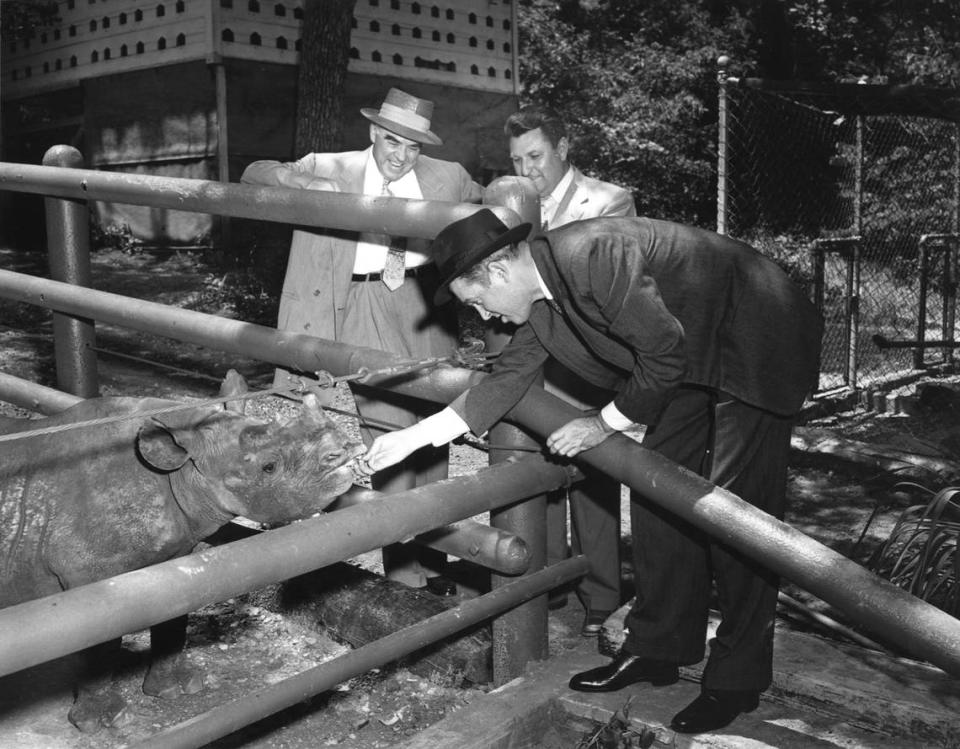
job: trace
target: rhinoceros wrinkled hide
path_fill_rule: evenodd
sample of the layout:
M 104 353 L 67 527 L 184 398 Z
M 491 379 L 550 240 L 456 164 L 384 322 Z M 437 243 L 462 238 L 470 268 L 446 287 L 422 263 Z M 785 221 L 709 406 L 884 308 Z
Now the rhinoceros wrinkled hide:
M 350 441 L 322 411 L 314 396 L 306 396 L 299 415 L 285 420 L 263 420 L 215 405 L 144 416 L 137 415 L 183 404 L 151 398 L 94 398 L 42 420 L 6 420 L 0 424 L 2 433 L 24 432 L 110 417 L 124 418 L 0 443 L 0 607 L 13 605 L 187 554 L 202 540 L 238 515 L 268 525 L 279 525 L 317 513 L 350 487 L 354 475 L 347 464 L 364 450 Z M 144 680 L 145 693 L 171 698 L 202 689 L 203 677 L 190 671 L 182 654 L 186 617 L 151 627 L 153 662 Z M 81 730 L 90 731 L 119 719 L 123 708 L 104 680 L 103 663 L 109 658 L 106 644 L 84 663 L 80 690 L 70 718 Z M 230 378 L 229 396 L 246 390 Z M 96 671 L 99 682 L 88 682 Z

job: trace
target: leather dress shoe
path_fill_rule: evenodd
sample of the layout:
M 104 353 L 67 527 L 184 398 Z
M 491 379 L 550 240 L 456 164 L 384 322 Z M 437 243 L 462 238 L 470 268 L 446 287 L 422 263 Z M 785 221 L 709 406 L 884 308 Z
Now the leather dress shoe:
M 456 595 L 457 591 L 456 583 L 452 580 L 444 576 L 441 575 L 427 578 L 425 588 L 430 592 L 439 596 L 451 596 Z
M 570 680 L 569 687 L 574 690 L 586 692 L 601 692 L 616 691 L 634 683 L 648 682 L 655 686 L 663 686 L 675 683 L 679 678 L 679 672 L 676 664 L 662 661 L 658 661 L 633 655 L 621 653 L 606 665 L 576 674 Z
M 707 732 L 728 726 L 738 715 L 754 710 L 759 704 L 759 692 L 748 690 L 718 690 L 702 689 L 701 694 L 689 705 L 674 716 L 670 726 L 675 732 L 690 734 Z
M 605 611 L 587 611 L 580 633 L 582 637 L 598 637 L 606 620 L 613 612 Z

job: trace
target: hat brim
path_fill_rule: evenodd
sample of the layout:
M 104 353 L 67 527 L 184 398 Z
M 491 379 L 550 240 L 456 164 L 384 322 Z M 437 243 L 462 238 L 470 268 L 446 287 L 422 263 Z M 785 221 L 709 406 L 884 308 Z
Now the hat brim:
M 488 244 L 474 247 L 467 252 L 454 256 L 447 272 L 440 280 L 439 285 L 434 295 L 434 304 L 439 306 L 448 303 L 453 297 L 449 287 L 450 283 L 472 267 L 503 247 L 514 244 L 527 238 L 532 227 L 532 223 L 521 223 L 502 234 Z
M 360 111 L 363 116 L 375 124 L 383 128 L 401 136 L 420 143 L 434 145 L 443 145 L 443 142 L 436 134 L 429 130 L 417 130 L 385 118 L 379 114 L 379 110 L 370 108 L 362 108 Z

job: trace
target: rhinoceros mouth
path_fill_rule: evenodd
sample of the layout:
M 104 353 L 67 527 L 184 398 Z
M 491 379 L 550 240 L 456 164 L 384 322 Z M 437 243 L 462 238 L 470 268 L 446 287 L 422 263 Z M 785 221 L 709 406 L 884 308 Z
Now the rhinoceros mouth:
M 366 447 L 361 443 L 348 443 L 345 447 L 339 459 L 324 472 L 325 475 L 332 473 L 348 465 L 352 468 L 356 459 L 366 453 Z

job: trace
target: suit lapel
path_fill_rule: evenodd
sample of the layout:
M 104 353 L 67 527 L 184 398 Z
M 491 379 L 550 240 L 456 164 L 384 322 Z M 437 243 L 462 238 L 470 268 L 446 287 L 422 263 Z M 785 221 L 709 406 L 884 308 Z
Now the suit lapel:
M 579 194 L 582 174 L 575 167 L 571 167 L 573 171 L 573 178 L 554 215 L 553 226 L 559 226 L 580 219 L 583 215 L 583 205 L 590 199 L 588 194 Z

